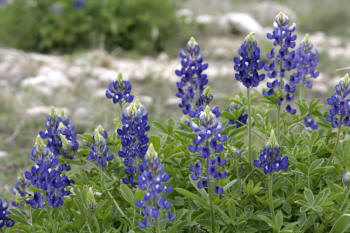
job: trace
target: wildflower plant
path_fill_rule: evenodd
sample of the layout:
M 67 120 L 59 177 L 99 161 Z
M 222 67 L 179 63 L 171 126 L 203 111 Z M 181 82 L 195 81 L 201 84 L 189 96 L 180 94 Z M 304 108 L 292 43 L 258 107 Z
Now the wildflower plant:
M 277 95 L 277 102 L 276 102 L 278 109 L 277 114 L 277 134 L 278 140 L 280 143 L 280 124 L 281 106 L 284 100 L 289 102 L 293 100 L 296 89 L 296 83 L 294 79 L 287 80 L 288 71 L 294 70 L 296 66 L 295 59 L 295 53 L 294 49 L 296 45 L 296 40 L 297 36 L 293 34 L 296 28 L 296 23 L 291 24 L 288 16 L 281 12 L 275 17 L 273 25 L 273 33 L 267 33 L 267 38 L 273 41 L 273 47 L 266 57 L 271 60 L 270 64 L 266 64 L 263 68 L 267 71 L 267 75 L 270 80 L 273 80 L 267 82 L 267 86 L 268 90 L 264 90 L 263 94 L 267 96 Z M 289 104 L 287 104 L 285 110 L 294 115 L 297 111 Z
M 136 179 L 138 171 L 139 160 L 142 160 L 147 152 L 149 139 L 145 132 L 150 131 L 150 127 L 148 124 L 148 111 L 137 99 L 129 105 L 123 112 L 122 121 L 122 127 L 116 131 L 121 138 L 121 142 L 122 148 L 119 152 L 119 156 L 124 159 L 124 164 L 126 167 L 124 170 L 127 176 L 128 177 L 123 178 L 123 182 L 132 186 L 135 187 L 136 183 Z
M 203 73 L 208 67 L 196 41 L 192 38 L 188 43 L 185 51 L 180 51 L 181 68 L 175 72 L 179 78 L 177 85 L 177 95 L 181 100 L 180 107 L 183 113 L 181 120 L 156 121 L 150 122 L 148 110 L 131 93 L 131 83 L 122 79 L 121 73 L 109 86 L 106 95 L 113 102 L 121 105 L 121 117 L 110 124 L 106 123 L 110 128 L 96 127 L 93 133 L 78 134 L 66 115 L 52 110 L 46 120 L 45 129 L 40 132 L 28 157 L 34 164 L 18 178 L 13 189 L 15 196 L 11 207 L 0 199 L 0 231 L 5 233 L 16 232 L 30 233 L 35 232 L 156 232 L 186 232 L 190 233 L 205 232 L 215 233 L 220 232 L 275 232 L 319 232 L 344 233 L 349 231 L 350 191 L 349 155 L 350 141 L 345 135 L 340 147 L 338 148 L 340 136 L 348 132 L 345 126 L 350 125 L 349 105 L 350 81 L 348 74 L 336 85 L 334 93 L 327 101 L 330 107 L 329 113 L 322 113 L 322 106 L 316 99 L 309 103 L 302 97 L 298 102 L 298 115 L 279 114 L 277 119 L 271 117 L 277 106 L 279 111 L 284 101 L 293 99 L 297 85 L 310 85 L 309 81 L 317 76 L 317 53 L 307 37 L 297 46 L 294 33 L 295 25 L 290 25 L 288 17 L 281 13 L 275 19 L 273 33 L 268 34 L 268 38 L 274 41 L 274 48 L 269 54 L 271 62 L 264 66 L 268 78 L 266 96 L 250 93 L 251 89 L 259 86 L 264 79 L 263 63 L 260 59 L 260 51 L 253 34 L 248 34 L 234 59 L 234 75 L 247 89 L 247 96 L 241 93 L 227 99 L 232 102 L 224 113 L 212 103 L 214 90 L 208 86 L 208 77 Z M 283 147 L 275 133 L 277 123 L 279 136 L 283 127 Z M 255 148 L 263 148 L 258 159 L 251 155 Z M 3 158 L 0 158 L 0 170 L 3 171 Z M 293 53 L 293 47 L 299 48 Z M 80 12 L 86 11 L 79 7 Z
M 167 221 L 172 221 L 176 219 L 176 214 L 172 214 L 170 211 L 171 207 L 171 202 L 165 197 L 161 194 L 166 194 L 171 193 L 173 189 L 171 185 L 164 184 L 169 180 L 170 176 L 164 171 L 164 166 L 161 162 L 159 157 L 152 144 L 151 143 L 145 157 L 140 165 L 140 174 L 137 179 L 137 187 L 142 190 L 146 191 L 144 195 L 143 200 L 136 200 L 136 205 L 142 209 L 142 215 L 144 216 L 144 220 L 139 222 L 138 224 L 140 228 L 144 228 L 150 226 L 151 220 L 152 218 L 154 221 L 154 226 L 155 232 L 159 232 L 159 224 L 158 219 L 161 215 L 161 211 L 164 210 Z
M 259 70 L 261 70 L 264 66 L 264 62 L 260 60 L 260 50 L 254 37 L 254 33 L 250 33 L 245 39 L 238 51 L 240 57 L 234 57 L 233 62 L 234 60 L 234 68 L 237 73 L 235 74 L 235 78 L 239 81 L 247 88 L 248 110 L 248 153 L 249 159 L 251 162 L 251 166 L 253 163 L 253 157 L 251 149 L 252 137 L 252 121 L 250 89 L 253 87 L 257 87 L 261 81 L 265 80 L 265 74 L 259 74 Z
M 340 138 L 340 134 L 342 126 L 350 126 L 350 96 L 349 98 L 350 90 L 350 78 L 347 73 L 343 78 L 335 87 L 335 91 L 331 97 L 327 99 L 327 103 L 331 106 L 331 108 L 326 116 L 327 121 L 332 122 L 332 127 L 338 129 L 336 142 L 331 156 L 331 160 L 335 156 L 335 152 Z

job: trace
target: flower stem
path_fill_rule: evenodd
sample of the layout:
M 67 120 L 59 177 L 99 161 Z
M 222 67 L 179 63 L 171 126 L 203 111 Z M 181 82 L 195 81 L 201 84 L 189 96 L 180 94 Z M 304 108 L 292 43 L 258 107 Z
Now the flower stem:
M 234 156 L 235 163 L 236 177 L 238 183 L 238 187 L 239 195 L 241 195 L 241 181 L 239 173 L 238 155 L 234 155 L 236 154 L 232 155 Z
M 211 225 L 212 233 L 216 233 L 215 229 L 216 227 L 214 211 L 212 197 L 213 199 L 213 191 L 214 185 L 213 180 L 212 182 L 210 178 L 209 167 L 209 158 L 207 158 L 206 160 L 207 170 L 206 168 L 207 174 L 208 191 L 209 199 L 210 210 L 211 220 Z M 209 143 L 207 139 L 206 144 L 209 149 Z
M 251 114 L 251 103 L 250 92 L 250 88 L 247 88 L 247 92 L 248 106 L 248 152 L 250 164 L 251 168 L 253 168 L 253 157 L 251 149 L 252 136 L 251 133 L 252 129 Z
M 330 162 L 332 162 L 334 158 L 338 143 L 339 143 L 340 135 L 342 124 L 341 125 L 342 121 L 342 117 L 340 117 L 340 124 L 338 128 L 337 137 L 336 142 L 334 147 L 330 158 Z
M 346 206 L 348 199 L 349 193 L 349 189 L 346 185 L 345 187 L 344 194 L 344 200 L 341 206 L 340 211 L 342 212 L 341 217 L 344 213 L 345 214 L 346 209 L 347 205 Z
M 269 193 L 269 201 L 271 214 L 273 223 L 275 224 L 275 216 L 273 202 L 273 197 L 272 193 L 273 189 L 273 177 L 271 172 L 269 175 L 269 185 L 268 189 Z

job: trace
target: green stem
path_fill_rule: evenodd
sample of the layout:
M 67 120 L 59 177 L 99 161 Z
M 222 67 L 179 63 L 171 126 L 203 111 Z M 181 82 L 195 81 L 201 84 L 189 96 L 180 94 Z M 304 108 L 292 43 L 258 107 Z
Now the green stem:
M 210 178 L 209 169 L 209 158 L 207 158 L 206 165 L 207 165 L 206 170 L 207 172 L 208 188 L 209 201 L 210 209 L 211 221 L 211 225 L 212 233 L 216 233 L 215 229 L 216 227 L 214 211 L 213 204 L 213 199 L 212 201 L 213 195 L 213 191 L 214 185 Z M 207 147 L 210 149 L 208 139 L 206 142 Z
M 334 158 L 338 143 L 339 143 L 340 135 L 342 124 L 341 124 L 343 119 L 344 118 L 340 117 L 340 126 L 338 128 L 337 137 L 336 142 L 334 147 L 330 158 L 330 162 L 332 162 Z
M 51 209 L 48 205 L 47 203 L 46 206 L 46 207 L 49 219 L 49 226 L 50 232 L 53 232 L 52 217 L 52 213 Z
M 273 188 L 273 177 L 271 172 L 269 175 L 269 185 L 268 189 L 269 193 L 269 199 L 270 209 L 272 217 L 272 220 L 274 224 L 276 223 L 275 220 L 275 216 L 273 202 L 273 194 L 272 196 Z
M 247 92 L 248 106 L 248 154 L 251 168 L 253 168 L 253 157 L 251 149 L 252 137 L 252 130 L 251 113 L 251 103 L 250 92 L 250 88 L 247 88 Z
M 121 209 L 117 202 L 109 191 L 107 191 L 107 192 L 112 200 L 113 200 L 113 202 L 119 212 L 125 219 L 129 221 L 129 220 Z
M 342 213 L 341 215 L 345 214 L 347 204 L 346 206 L 346 204 L 348 200 L 349 190 L 349 189 L 346 185 L 345 187 L 344 196 L 344 200 L 341 206 L 340 210 Z
M 236 178 L 238 183 L 238 187 L 239 195 L 241 195 L 241 181 L 239 173 L 238 154 L 234 154 L 234 156 L 233 154 L 235 162 Z
M 93 213 L 91 213 L 94 223 L 97 229 L 97 232 L 100 233 L 101 232 L 100 229 L 99 224 L 97 220 L 96 215 Z

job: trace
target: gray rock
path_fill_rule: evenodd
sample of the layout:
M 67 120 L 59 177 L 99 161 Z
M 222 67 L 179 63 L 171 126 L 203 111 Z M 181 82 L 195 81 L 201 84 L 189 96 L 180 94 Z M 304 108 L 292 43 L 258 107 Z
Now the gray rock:
M 0 158 L 3 158 L 8 156 L 8 152 L 4 151 L 0 151 Z
M 202 25 L 209 25 L 214 23 L 215 21 L 214 17 L 212 15 L 206 14 L 201 14 L 203 15 L 198 15 L 196 18 L 196 23 Z
M 255 32 L 258 36 L 264 34 L 264 30 L 262 26 L 250 15 L 245 13 L 238 13 L 232 12 L 223 15 L 219 17 L 218 22 L 220 27 L 225 30 L 229 30 L 233 32 L 234 33 L 243 34 L 247 34 L 251 32 Z
M 295 21 L 296 17 L 296 15 L 294 11 L 287 6 L 276 2 L 265 1 L 263 2 L 257 3 L 252 6 L 249 7 L 254 16 L 256 17 L 259 22 L 262 22 L 267 23 L 271 22 L 271 26 L 276 15 L 280 12 L 282 12 L 289 16 L 289 18 Z

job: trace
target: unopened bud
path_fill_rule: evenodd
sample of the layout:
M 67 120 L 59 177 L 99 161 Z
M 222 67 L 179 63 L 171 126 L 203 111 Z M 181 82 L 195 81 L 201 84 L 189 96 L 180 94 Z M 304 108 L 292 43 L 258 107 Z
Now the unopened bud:
M 91 187 L 90 186 L 87 192 L 87 203 L 90 209 L 94 209 L 96 205 L 96 202 L 94 197 L 94 193 Z
M 198 46 L 198 44 L 194 37 L 191 37 L 187 44 L 189 44 L 187 45 L 191 48 L 194 48 L 197 44 Z
M 146 155 L 147 160 L 154 160 L 158 158 L 158 154 L 155 150 L 153 144 L 151 143 L 148 148 Z
M 205 110 L 200 113 L 200 119 L 206 123 L 207 125 L 211 125 L 215 117 L 215 116 L 212 112 L 209 106 L 207 105 L 205 109 Z
M 350 172 L 348 171 L 346 171 L 343 176 L 344 182 L 345 184 L 350 185 Z
M 347 88 L 348 87 L 350 82 L 350 78 L 348 73 L 346 73 L 342 79 L 342 81 L 345 87 Z
M 286 26 L 289 24 L 289 17 L 285 14 L 282 12 L 280 12 L 275 18 L 274 26 L 275 26 L 279 27 Z
M 268 141 L 268 145 L 270 145 L 272 147 L 278 146 L 277 138 L 276 137 L 273 128 L 271 131 L 270 137 Z

